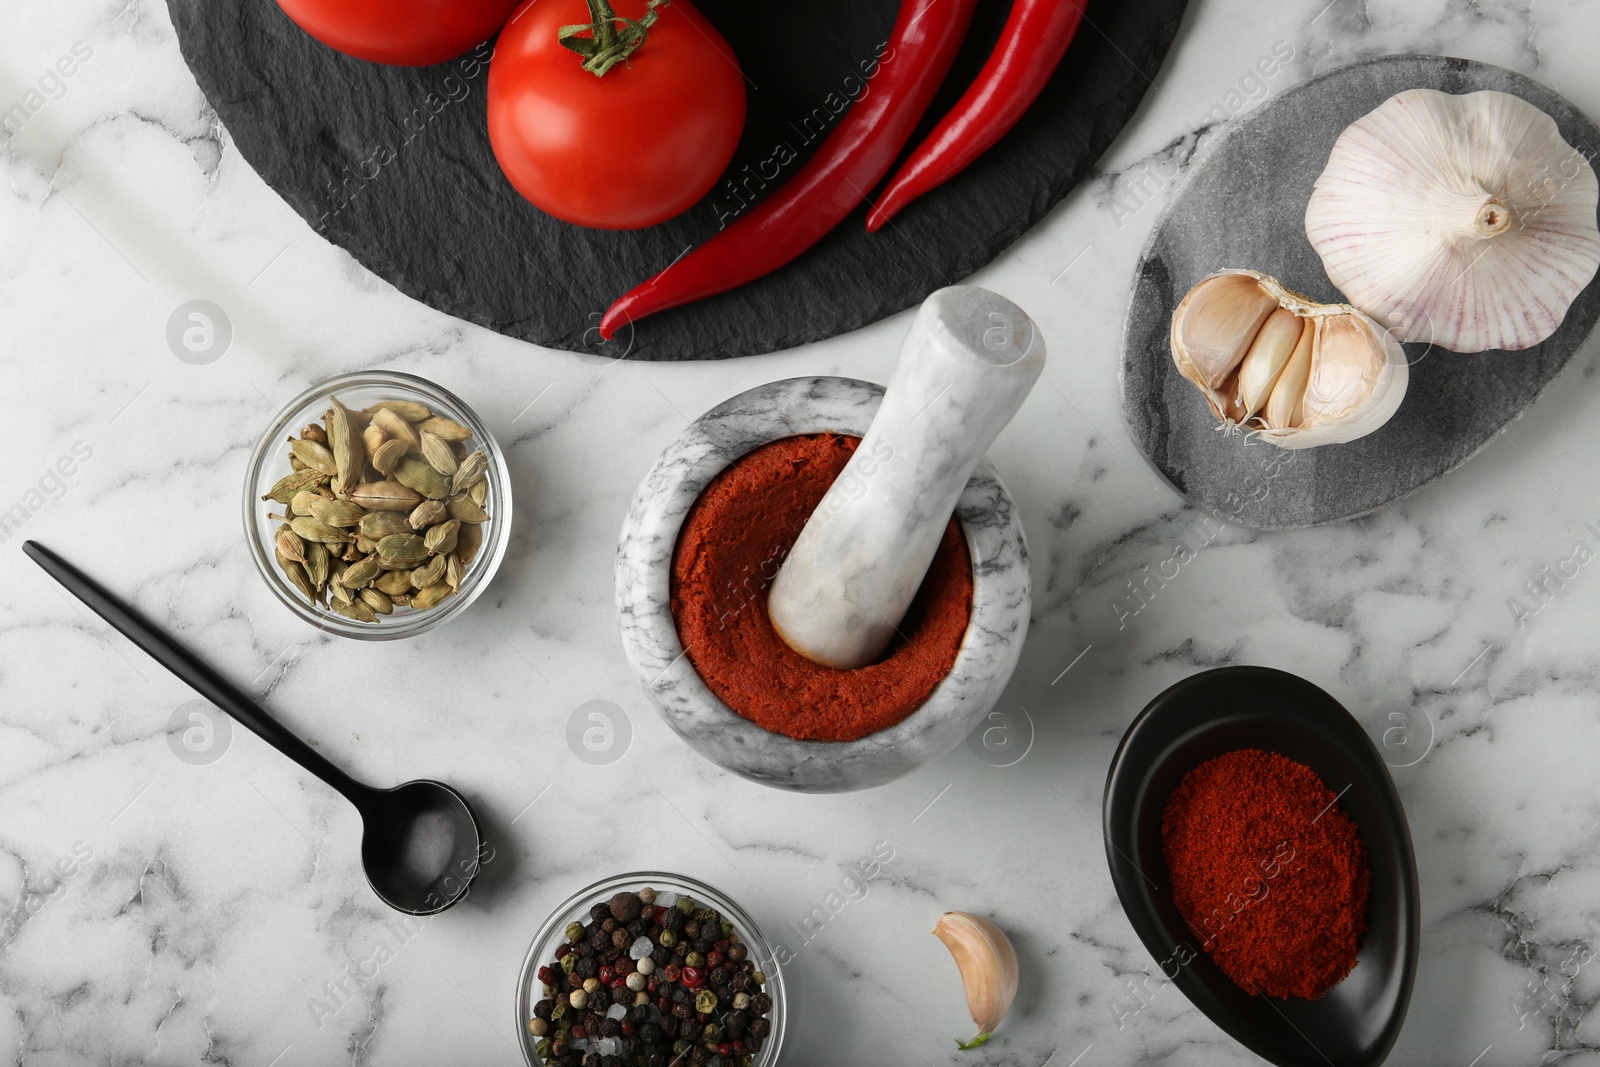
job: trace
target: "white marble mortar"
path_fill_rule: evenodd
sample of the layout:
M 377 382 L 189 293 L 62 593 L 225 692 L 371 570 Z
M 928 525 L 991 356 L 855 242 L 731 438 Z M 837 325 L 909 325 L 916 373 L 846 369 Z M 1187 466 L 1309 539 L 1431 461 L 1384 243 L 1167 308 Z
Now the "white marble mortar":
M 671 560 L 684 517 L 710 482 L 733 461 L 768 442 L 790 436 L 827 432 L 864 435 L 882 399 L 882 386 L 839 377 L 805 377 L 772 382 L 741 393 L 705 413 L 662 453 L 637 490 L 622 528 L 616 564 L 616 601 L 625 651 L 653 703 L 668 724 L 700 754 L 736 774 L 770 786 L 802 792 L 841 792 L 878 786 L 937 759 L 959 744 L 1001 696 L 1019 659 L 1031 610 L 1031 572 L 1022 526 L 1012 499 L 987 459 L 974 472 L 956 506 L 974 564 L 973 617 L 952 669 L 921 707 L 897 725 L 852 742 L 798 741 L 766 730 L 731 710 L 709 690 L 691 665 L 680 642 L 669 602 Z

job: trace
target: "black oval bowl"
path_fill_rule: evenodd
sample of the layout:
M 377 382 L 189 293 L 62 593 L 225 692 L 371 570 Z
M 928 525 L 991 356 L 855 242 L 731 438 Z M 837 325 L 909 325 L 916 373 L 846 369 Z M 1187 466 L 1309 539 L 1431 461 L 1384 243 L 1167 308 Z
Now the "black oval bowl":
M 1104 794 L 1104 832 L 1112 881 L 1131 924 L 1168 979 L 1223 1030 L 1257 1055 L 1282 1067 L 1369 1067 L 1385 1060 L 1401 1029 L 1414 984 L 1419 949 L 1420 923 L 1416 863 L 1405 813 L 1385 763 L 1364 730 L 1339 702 L 1311 682 L 1272 668 L 1241 666 L 1206 671 L 1174 685 L 1154 699 L 1129 726 L 1111 763 Z M 1175 906 L 1162 847 L 1161 822 L 1166 800 L 1185 774 L 1204 761 L 1242 747 L 1274 751 L 1313 769 L 1340 796 L 1339 804 L 1357 826 L 1368 854 L 1371 877 L 1367 934 L 1354 971 L 1318 1000 L 1278 999 L 1247 993 L 1217 968 Z

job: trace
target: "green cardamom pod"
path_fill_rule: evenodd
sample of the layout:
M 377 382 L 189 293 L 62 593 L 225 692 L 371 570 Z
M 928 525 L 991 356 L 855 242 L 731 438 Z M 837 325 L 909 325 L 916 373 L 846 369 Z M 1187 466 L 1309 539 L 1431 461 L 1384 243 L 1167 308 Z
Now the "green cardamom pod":
M 420 530 L 441 522 L 447 518 L 448 513 L 443 500 L 424 500 L 409 516 L 409 525 L 412 530 Z
M 285 505 L 291 505 L 295 495 L 301 491 L 326 482 L 329 476 L 310 468 L 294 471 L 279 480 L 261 499 L 272 500 Z
M 447 477 L 455 475 L 458 470 L 458 463 L 448 443 L 434 434 L 423 432 L 420 436 L 420 446 L 423 457 L 434 470 Z
M 436 556 L 425 565 L 417 568 L 411 573 L 411 583 L 414 589 L 421 590 L 443 581 L 447 562 L 444 556 Z
M 327 448 L 318 443 L 303 439 L 290 439 L 289 444 L 292 455 L 302 461 L 308 467 L 330 476 L 338 474 L 338 468 L 333 455 Z
M 373 608 L 361 600 L 353 599 L 347 602 L 335 599 L 330 601 L 329 606 L 334 612 L 358 622 L 367 623 L 372 623 L 376 621 L 376 614 Z
M 316 542 L 310 542 L 305 545 L 305 570 L 314 587 L 320 590 L 327 584 L 330 575 L 331 559 L 325 546 Z
M 407 421 L 386 407 L 378 407 L 372 413 L 372 422 L 381 427 L 386 436 L 406 442 L 409 449 L 416 449 L 419 443 L 418 433 Z
M 305 548 L 303 540 L 288 525 L 279 526 L 274 538 L 276 551 L 279 556 L 300 563 L 305 563 Z
M 433 416 L 420 422 L 417 426 L 418 431 L 431 433 L 448 442 L 465 441 L 472 437 L 471 431 L 463 425 L 452 420 L 441 416 Z
M 378 615 L 390 615 L 393 611 L 393 603 L 387 595 L 376 589 L 369 587 L 361 589 L 358 599 Z
M 408 524 L 404 515 L 396 511 L 373 511 L 364 515 L 357 523 L 357 531 L 362 538 L 373 541 L 377 541 L 391 534 L 412 532 L 412 528 Z
M 386 570 L 385 572 L 373 582 L 372 588 L 392 597 L 404 594 L 409 594 L 412 590 L 409 571 L 404 569 Z
M 383 573 L 381 565 L 376 557 L 369 556 L 353 563 L 342 574 L 340 581 L 346 587 L 353 590 L 361 589 L 369 584 Z
M 427 610 L 435 607 L 452 595 L 452 589 L 446 584 L 441 582 L 427 586 L 416 593 L 411 605 L 418 610 Z
M 428 553 L 422 538 L 412 534 L 392 534 L 381 539 L 378 544 L 378 557 L 381 565 L 386 569 L 394 569 L 413 566 L 427 559 Z
M 347 494 L 351 501 L 370 511 L 410 512 L 424 498 L 421 493 L 397 481 L 384 481 L 358 484 Z M 432 470 L 422 463 L 423 469 Z
M 393 480 L 410 488 L 425 497 L 436 499 L 443 499 L 449 495 L 449 479 L 423 460 L 408 456 L 400 461 L 393 473 Z
M 376 416 L 377 409 L 386 409 L 401 417 L 408 423 L 418 423 L 430 418 L 433 414 L 428 408 L 419 403 L 405 400 L 387 400 L 378 403 L 367 409 L 367 413 Z
M 320 600 L 316 588 L 312 583 L 300 561 L 290 559 L 278 553 L 276 557 L 280 568 L 288 578 L 311 603 L 318 604 Z
M 449 555 L 455 551 L 461 525 L 460 520 L 452 519 L 426 530 L 424 537 L 425 545 L 430 553 L 440 556 Z
M 361 506 L 349 500 L 329 500 L 319 499 L 310 503 L 310 517 L 318 521 L 334 527 L 355 527 L 367 513 Z
M 480 449 L 467 456 L 459 465 L 452 479 L 451 488 L 452 494 L 463 492 L 485 479 L 488 462 L 486 453 Z
M 327 544 L 343 544 L 351 537 L 346 531 L 308 517 L 296 517 L 291 522 L 292 531 L 305 540 Z
M 398 464 L 405 456 L 409 449 L 406 442 L 398 439 L 385 439 L 371 454 L 371 462 L 374 469 L 387 478 L 391 477 Z
M 481 547 L 483 539 L 482 527 L 472 524 L 468 524 L 461 527 L 458 534 L 456 553 L 461 559 L 463 566 L 469 566 L 476 557 Z
M 470 496 L 458 494 L 447 499 L 447 510 L 451 517 L 464 523 L 475 524 L 488 521 L 489 516 L 479 504 L 472 500 Z
M 348 493 L 360 477 L 365 458 L 362 443 L 355 430 L 351 413 L 337 398 L 331 398 L 331 407 L 328 417 L 328 432 L 330 449 L 335 460 L 337 470 L 336 489 L 341 492 Z

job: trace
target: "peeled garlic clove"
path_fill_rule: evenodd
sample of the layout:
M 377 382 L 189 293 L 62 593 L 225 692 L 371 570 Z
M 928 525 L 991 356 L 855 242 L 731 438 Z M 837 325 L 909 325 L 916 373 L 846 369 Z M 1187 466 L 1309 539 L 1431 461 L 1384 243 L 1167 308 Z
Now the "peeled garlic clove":
M 1172 331 L 1173 358 L 1180 371 L 1198 387 L 1226 429 L 1245 429 L 1282 448 L 1299 448 L 1350 441 L 1380 428 L 1397 410 L 1409 382 L 1406 358 L 1399 341 L 1368 315 L 1347 304 L 1319 304 L 1258 272 L 1234 269 L 1212 275 L 1197 284 L 1175 310 Z M 1252 333 L 1241 328 L 1264 296 L 1272 305 Z M 1188 347 L 1192 341 L 1208 346 L 1197 352 Z
M 957 1039 L 958 1048 L 967 1049 L 979 1047 L 987 1041 L 1010 1007 L 1017 992 L 1019 973 L 1017 958 L 1013 946 L 1003 931 L 985 917 L 961 912 L 947 912 L 939 918 L 932 932 L 948 947 L 960 971 L 968 1000 L 969 1011 L 980 1031 L 966 1043 Z
M 1333 283 L 1355 304 L 1407 341 L 1430 342 L 1458 352 L 1527 348 L 1542 342 L 1560 325 L 1570 305 L 1600 268 L 1600 229 L 1595 221 L 1600 185 L 1588 160 L 1563 140 L 1552 118 L 1516 96 L 1489 90 L 1454 96 L 1426 88 L 1400 92 L 1348 127 L 1338 138 L 1306 208 L 1306 232 Z
M 1264 322 L 1239 366 L 1238 399 L 1246 417 L 1253 415 L 1265 405 L 1276 381 L 1295 350 L 1308 325 L 1300 316 L 1281 306 L 1273 311 Z

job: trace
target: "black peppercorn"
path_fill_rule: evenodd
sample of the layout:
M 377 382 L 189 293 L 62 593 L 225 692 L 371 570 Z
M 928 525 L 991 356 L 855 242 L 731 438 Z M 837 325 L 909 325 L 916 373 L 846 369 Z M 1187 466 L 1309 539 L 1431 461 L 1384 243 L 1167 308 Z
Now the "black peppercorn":
M 730 944 L 726 952 L 727 958 L 735 962 L 745 960 L 748 954 L 747 947 L 742 943 Z
M 612 1004 L 630 1004 L 635 994 L 624 985 L 620 985 L 610 990 L 610 999 Z
M 578 975 L 583 979 L 593 978 L 598 975 L 599 966 L 593 957 L 586 957 L 579 960 L 574 969 L 574 973 Z
M 618 893 L 611 898 L 608 906 L 609 914 L 618 922 L 624 924 L 632 922 L 639 918 L 642 908 L 642 901 L 637 893 L 626 891 Z
M 533 1011 L 535 1017 L 548 1021 L 551 1017 L 551 1013 L 554 1005 L 552 1000 L 548 999 L 542 999 L 535 1004 Z
M 771 1022 L 762 1016 L 752 1020 L 748 1028 L 749 1037 L 758 1041 L 765 1038 L 771 1030 Z
M 621 1032 L 621 1026 L 618 1020 L 611 1018 L 606 1018 L 601 1023 L 599 1029 L 599 1033 L 601 1037 L 617 1037 Z
M 680 1020 L 680 1030 L 681 1028 L 681 1021 L 688 1020 L 693 1013 L 693 1009 L 688 1003 L 682 1002 L 677 1002 L 672 1005 L 671 1012 L 672 1017 Z
M 602 902 L 596 904 L 591 907 L 589 913 L 592 920 L 597 922 L 603 920 L 609 913 L 609 907 L 607 903 Z
M 762 1017 L 772 1010 L 773 1004 L 772 998 L 764 993 L 758 993 L 752 996 L 750 1008 L 753 1013 Z

